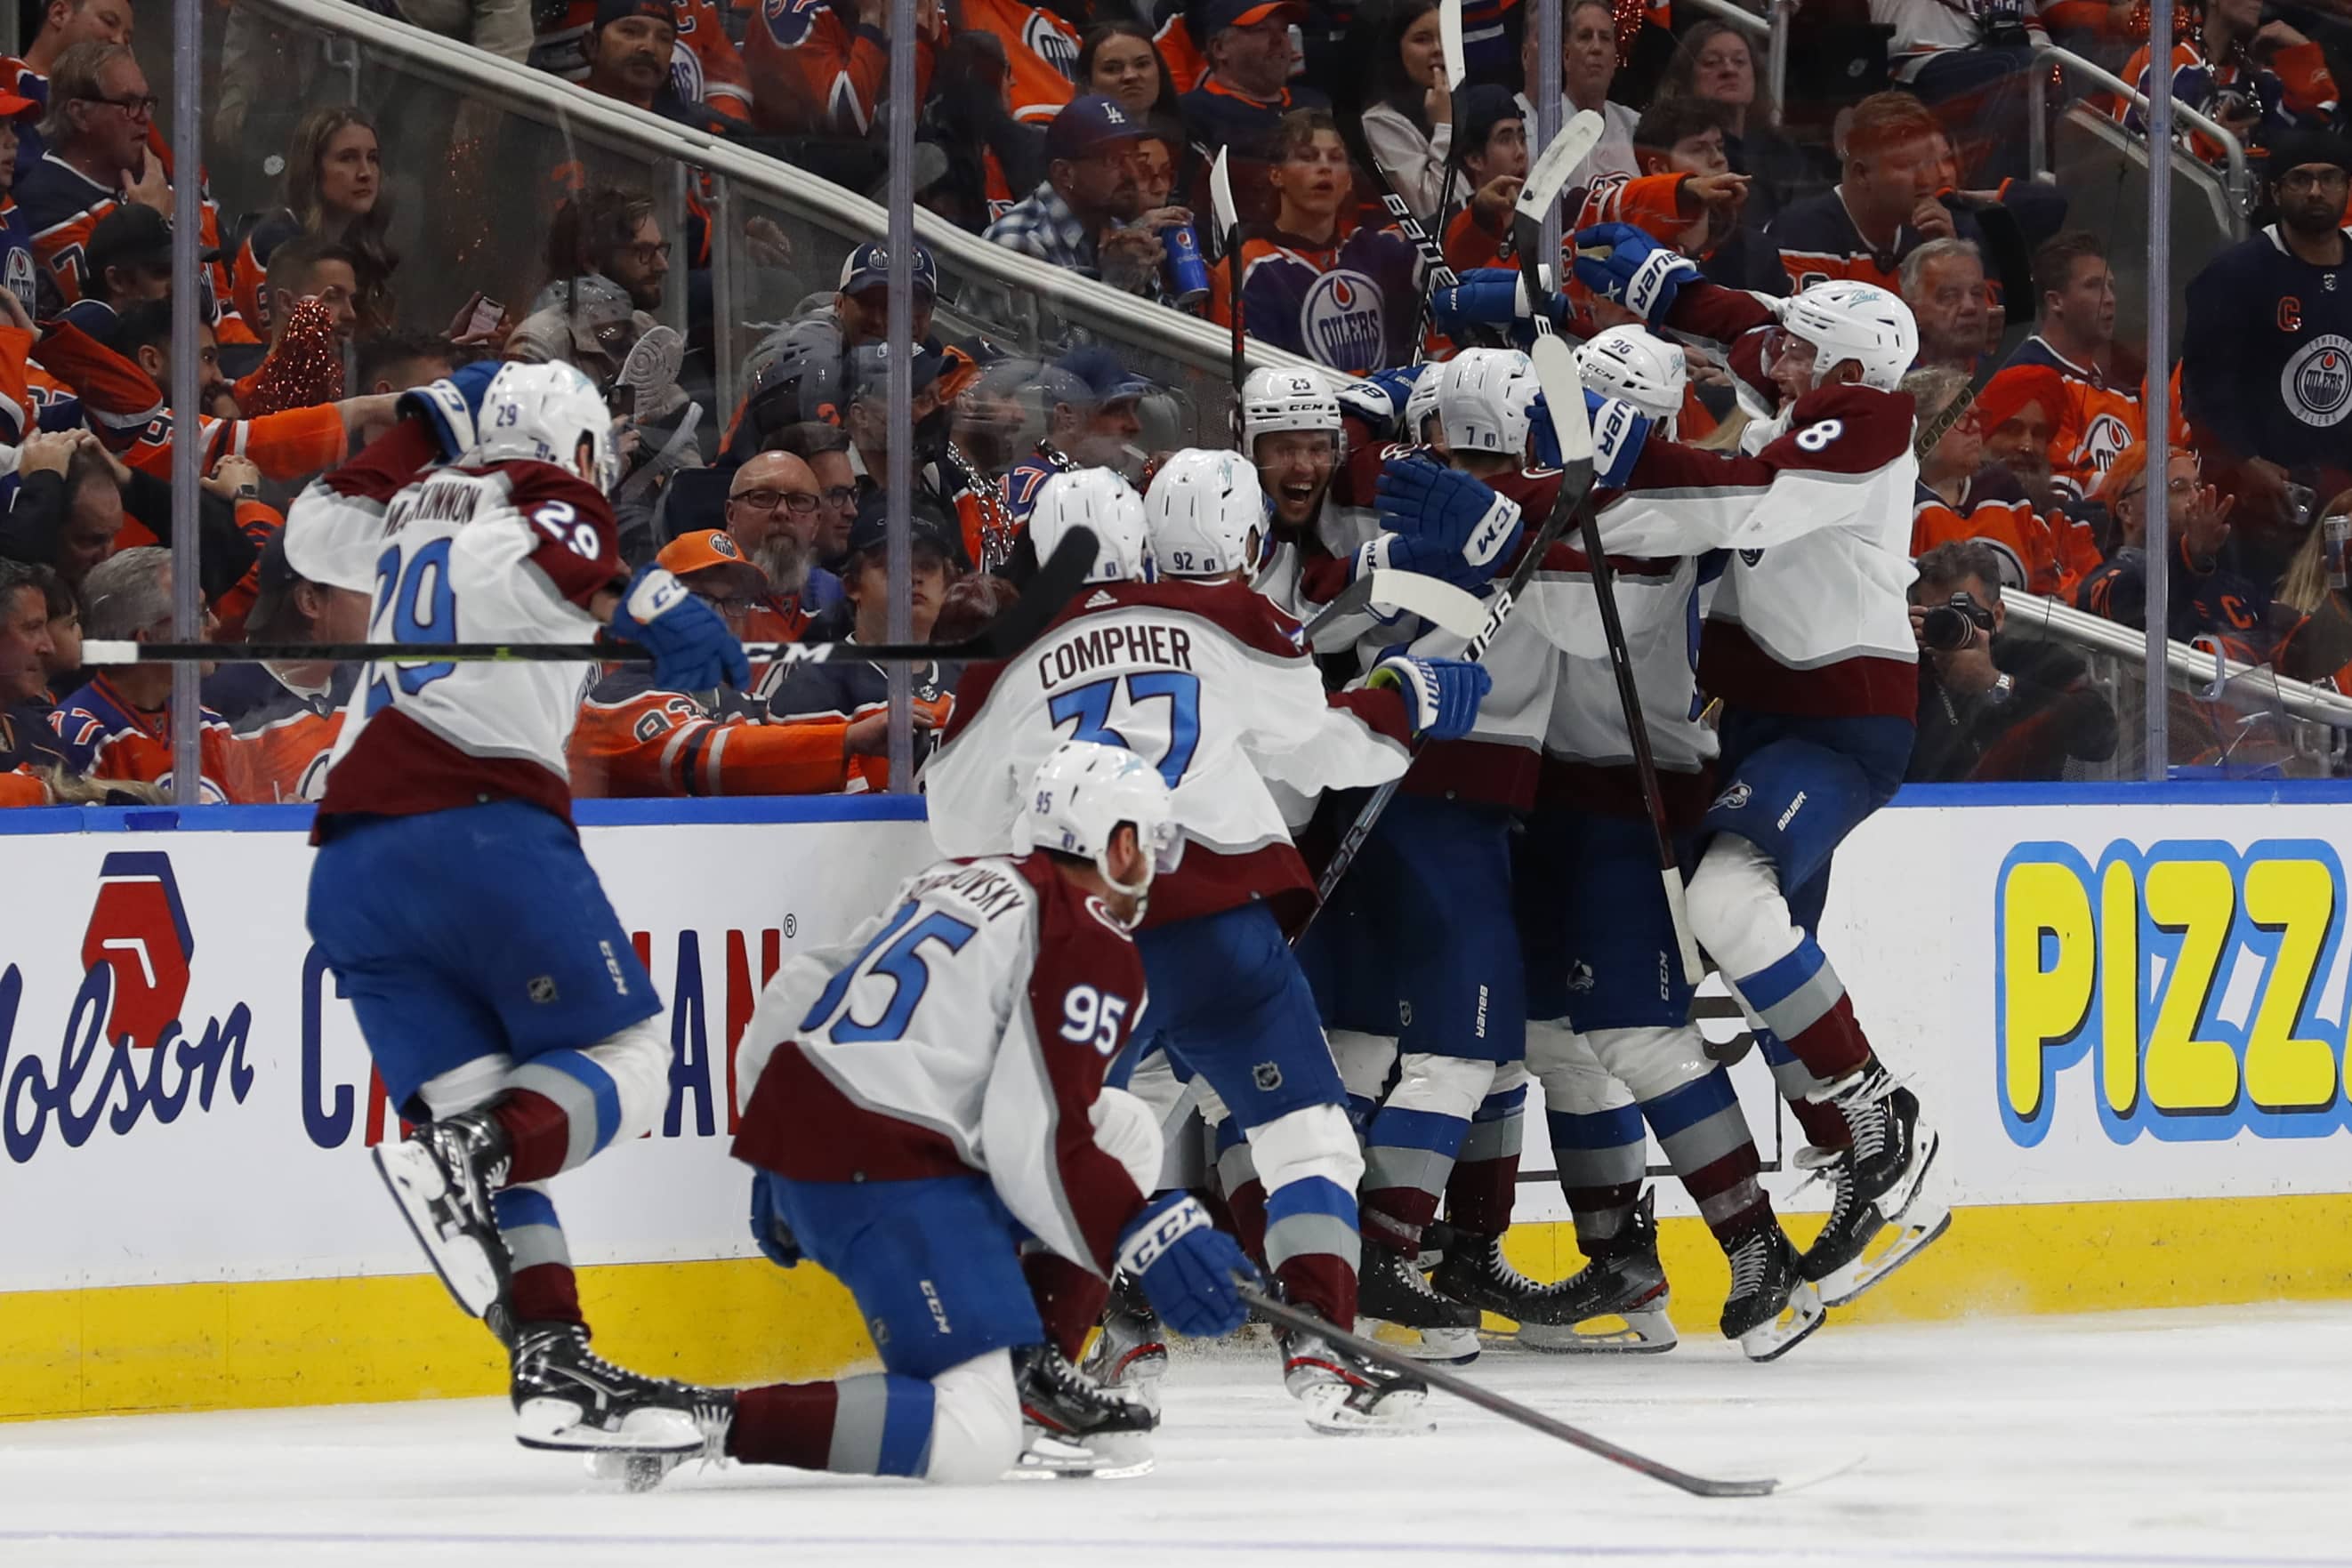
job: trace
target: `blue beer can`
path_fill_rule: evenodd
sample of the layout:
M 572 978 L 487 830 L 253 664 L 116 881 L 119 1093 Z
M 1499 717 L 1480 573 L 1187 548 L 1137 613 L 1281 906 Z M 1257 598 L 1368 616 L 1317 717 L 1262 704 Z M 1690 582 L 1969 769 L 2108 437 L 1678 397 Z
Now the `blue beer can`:
M 1164 277 L 1171 303 L 1187 307 L 1203 298 L 1210 291 L 1209 275 L 1193 225 L 1172 225 L 1160 231 L 1166 251 Z

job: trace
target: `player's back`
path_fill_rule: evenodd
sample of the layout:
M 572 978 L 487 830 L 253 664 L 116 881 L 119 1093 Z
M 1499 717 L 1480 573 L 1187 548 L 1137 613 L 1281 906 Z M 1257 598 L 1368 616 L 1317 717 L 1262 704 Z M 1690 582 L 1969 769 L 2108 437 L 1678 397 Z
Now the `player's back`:
M 1009 840 L 1022 782 L 1065 739 L 1118 744 L 1156 767 L 1171 789 L 1188 843 L 1184 863 L 1154 885 L 1152 924 L 1213 911 L 1306 883 L 1270 779 L 1307 794 L 1346 784 L 1378 782 L 1402 770 L 1406 754 L 1395 700 L 1387 693 L 1327 695 L 1295 623 L 1243 582 L 1101 583 L 1071 606 L 1046 632 L 1013 661 L 971 667 L 940 749 L 925 770 L 934 838 L 951 854 L 999 851 Z
M 379 643 L 551 643 L 591 641 L 601 624 L 587 607 L 600 591 L 618 587 L 625 575 L 609 507 L 594 488 L 549 463 L 510 461 L 481 466 L 440 468 L 401 489 L 384 509 L 375 554 L 369 641 Z M 568 816 L 570 797 L 565 751 L 583 693 L 600 670 L 593 661 L 373 663 L 362 671 L 330 770 L 322 816 L 352 812 L 404 815 L 499 798 L 522 799 Z

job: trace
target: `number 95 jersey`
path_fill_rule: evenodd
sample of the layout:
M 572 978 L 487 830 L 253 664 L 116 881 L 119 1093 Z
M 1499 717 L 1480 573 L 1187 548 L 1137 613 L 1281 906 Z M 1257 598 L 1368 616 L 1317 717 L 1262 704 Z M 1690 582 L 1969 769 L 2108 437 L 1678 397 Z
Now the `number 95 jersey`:
M 625 580 L 609 506 L 594 488 L 553 465 L 524 461 L 436 469 L 418 478 L 405 450 L 373 455 L 399 439 L 398 430 L 300 497 L 289 520 L 288 558 L 303 575 L 370 594 L 369 640 L 379 643 L 543 643 L 592 641 L 600 626 L 585 606 Z M 500 799 L 520 799 L 570 818 L 567 747 L 583 694 L 601 666 L 583 663 L 377 662 L 363 668 L 330 766 L 320 820 L 346 814 L 409 815 Z
M 941 862 L 903 883 L 884 909 L 836 945 L 796 955 L 762 993 L 738 1060 L 741 1122 L 732 1152 L 750 1165 L 794 1180 L 835 1183 L 908 1180 L 984 1171 L 1016 1219 L 1064 1257 L 1106 1273 L 1119 1233 L 1145 1200 L 1122 1162 L 1097 1145 L 1091 1113 L 1107 1071 L 1145 1009 L 1145 974 L 1131 938 L 1096 899 L 1062 877 L 1045 853 Z

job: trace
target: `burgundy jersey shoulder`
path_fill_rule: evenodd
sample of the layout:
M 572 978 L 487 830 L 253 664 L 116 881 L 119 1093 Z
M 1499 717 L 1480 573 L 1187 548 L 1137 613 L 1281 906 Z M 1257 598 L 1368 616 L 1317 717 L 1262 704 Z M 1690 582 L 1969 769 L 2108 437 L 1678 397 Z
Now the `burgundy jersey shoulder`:
M 1910 448 L 1916 418 L 1916 402 L 1909 393 L 1886 392 L 1853 383 L 1819 387 L 1801 399 L 1792 411 L 1787 431 L 1758 453 L 1759 458 L 1777 469 L 1803 469 L 1846 475 L 1871 474 L 1898 460 Z

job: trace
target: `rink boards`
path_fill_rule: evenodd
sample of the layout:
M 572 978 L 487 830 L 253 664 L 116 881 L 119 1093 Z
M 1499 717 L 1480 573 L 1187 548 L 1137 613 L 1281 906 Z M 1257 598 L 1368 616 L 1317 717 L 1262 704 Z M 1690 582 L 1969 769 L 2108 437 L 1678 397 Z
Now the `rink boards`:
M 1958 1215 L 1948 1239 L 1854 1311 L 1875 1319 L 2190 1305 L 2352 1294 L 2352 1197 L 2346 1196 L 2346 862 L 2352 860 L 2352 789 L 2215 785 L 2113 789 L 1920 790 L 1871 821 L 1840 854 L 1825 941 L 1882 1052 L 1914 1081 L 1946 1139 L 1938 1171 Z M 504 1369 L 487 1335 L 451 1309 L 378 1186 L 365 1150 L 399 1128 L 301 920 L 310 860 L 300 808 L 222 808 L 198 812 L 67 810 L 0 813 L 10 895 L 0 914 L 0 1416 L 383 1399 L 495 1392 Z M 751 1252 L 742 1172 L 728 1159 L 732 1055 L 759 986 L 793 947 L 835 936 L 931 853 L 916 801 L 831 800 L 583 805 L 583 841 L 663 993 L 675 1054 L 670 1101 L 655 1134 L 565 1177 L 557 1192 L 601 1347 L 651 1372 L 732 1381 L 822 1372 L 871 1353 L 847 1296 L 812 1267 L 780 1272 Z M 1659 1189 L 1679 1321 L 1708 1333 L 1725 1280 L 1720 1258 L 1668 1180 Z M 1533 1114 L 1514 1255 L 1541 1278 L 1578 1261 Z M 1769 1166 L 1795 1146 L 1753 1055 L 1734 1071 Z M 1818 1184 L 1782 1207 L 1822 1207 Z

